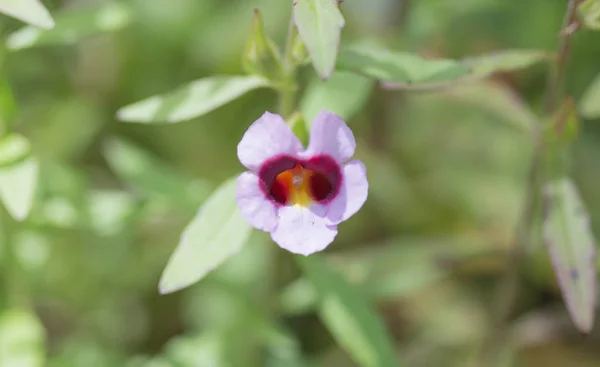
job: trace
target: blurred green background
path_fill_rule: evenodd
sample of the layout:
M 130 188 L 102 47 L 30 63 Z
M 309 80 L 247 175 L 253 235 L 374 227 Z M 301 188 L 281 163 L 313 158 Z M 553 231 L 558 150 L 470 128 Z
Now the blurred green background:
M 292 1 L 272 0 L 124 0 L 132 11 L 120 29 L 81 39 L 73 45 L 45 45 L 5 53 L 2 100 L 8 111 L 14 98 L 14 111 L 3 121 L 28 138 L 41 164 L 40 181 L 31 215 L 24 223 L 4 219 L 0 251 L 1 305 L 14 299 L 19 308 L 0 312 L 0 342 L 20 350 L 22 364 L 6 364 L 1 367 L 35 366 L 72 367 L 120 366 L 135 367 L 306 366 L 355 367 L 314 313 L 314 293 L 303 277 L 286 284 L 280 298 L 269 297 L 276 280 L 273 259 L 281 250 L 263 233 L 254 233 L 243 251 L 193 287 L 162 297 L 157 292 L 159 277 L 183 230 L 212 189 L 242 170 L 235 148 L 246 128 L 266 110 L 276 112 L 277 98 L 271 90 L 256 90 L 215 111 L 191 121 L 167 125 L 128 124 L 116 121 L 116 109 L 155 94 L 166 92 L 190 80 L 217 74 L 242 74 L 241 57 L 255 7 L 262 11 L 267 34 L 281 45 L 286 37 Z M 358 141 L 357 157 L 366 163 L 371 184 L 369 200 L 358 214 L 342 225 L 337 239 L 325 252 L 326 258 L 375 303 L 405 366 L 470 366 L 484 341 L 494 333 L 495 286 L 503 270 L 522 206 L 525 177 L 532 153 L 531 141 L 519 126 L 541 107 L 548 68 L 544 62 L 518 72 L 498 74 L 486 81 L 437 93 L 408 93 L 374 88 L 349 123 Z M 566 1 L 560 0 L 412 0 L 345 0 L 342 7 L 346 22 L 341 43 L 367 41 L 424 55 L 459 58 L 510 48 L 555 50 Z M 510 343 L 501 347 L 506 366 L 600 366 L 600 332 L 582 338 L 569 320 L 542 244 L 536 241 L 529 256 L 510 325 Z M 591 215 L 594 229 L 600 228 L 600 164 L 600 131 L 593 121 L 584 121 L 571 169 Z M 600 68 L 600 34 L 584 30 L 575 35 L 566 91 L 578 100 Z M 53 15 L 98 4 L 100 0 L 43 1 Z M 0 24 L 4 36 L 22 27 L 23 23 L 1 15 Z M 307 65 L 300 73 L 301 86 L 316 83 L 313 69 Z M 338 98 L 352 98 L 353 90 L 341 89 Z

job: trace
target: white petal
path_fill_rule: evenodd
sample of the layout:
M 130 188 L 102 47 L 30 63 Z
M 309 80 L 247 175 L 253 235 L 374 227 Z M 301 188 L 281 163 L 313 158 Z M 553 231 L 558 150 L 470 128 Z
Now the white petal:
M 368 183 L 365 166 L 360 160 L 353 160 L 343 166 L 343 181 L 338 196 L 331 201 L 328 206 L 327 218 L 330 223 L 336 224 L 346 220 L 356 213 L 364 204 L 368 196 Z
M 342 119 L 338 115 L 323 110 L 314 120 L 311 130 L 309 145 L 304 155 L 307 157 L 311 157 L 315 155 L 324 154 L 329 155 L 339 163 L 343 163 L 350 159 L 354 154 L 356 146 L 355 139 L 351 130 Z
M 278 212 L 279 222 L 276 228 L 271 234 L 272 239 L 282 248 L 296 254 L 307 256 L 313 253 L 321 251 L 327 247 L 334 239 L 337 234 L 337 227 L 334 225 L 328 225 L 326 221 L 323 217 L 326 211 L 325 207 L 318 205 L 313 205 L 312 207 L 290 206 L 280 208 Z
M 255 228 L 268 232 L 274 229 L 278 222 L 276 205 L 268 199 L 260 188 L 260 181 L 257 175 L 251 172 L 244 172 L 238 177 L 237 184 L 236 200 L 242 216 Z

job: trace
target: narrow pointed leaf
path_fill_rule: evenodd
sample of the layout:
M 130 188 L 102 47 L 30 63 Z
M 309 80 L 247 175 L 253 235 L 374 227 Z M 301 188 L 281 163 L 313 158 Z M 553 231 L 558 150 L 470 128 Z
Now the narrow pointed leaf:
M 380 81 L 409 84 L 454 80 L 469 73 L 468 67 L 454 60 L 446 59 L 429 59 L 407 52 L 398 52 L 362 46 L 350 48 L 341 52 L 338 62 L 338 68 L 359 72 Z
M 426 70 L 439 68 L 441 71 L 437 74 L 433 73 L 433 77 L 415 79 L 406 81 L 402 80 L 389 80 L 381 79 L 383 87 L 390 89 L 415 90 L 420 91 L 434 90 L 451 87 L 459 83 L 463 83 L 485 78 L 497 72 L 512 72 L 529 67 L 539 62 L 550 59 L 550 55 L 546 52 L 535 50 L 506 50 L 502 51 L 463 59 L 459 61 L 449 60 L 424 60 L 416 65 Z M 438 62 L 427 68 L 425 63 Z M 457 67 L 462 71 L 458 71 Z
M 175 251 L 172 255 L 161 277 L 159 288 L 161 293 L 170 293 L 191 285 L 199 280 L 212 270 L 216 268 L 229 258 L 239 252 L 248 239 L 251 232 L 251 227 L 243 218 L 237 207 L 235 196 L 237 179 L 231 178 L 223 183 L 211 196 L 200 209 L 197 214 L 188 225 L 181 236 L 180 241 Z
M 8 211 L 15 219 L 20 221 L 25 219 L 28 215 L 31 209 L 37 185 L 38 171 L 38 161 L 32 156 L 28 140 L 22 136 L 14 134 L 6 137 L 0 141 L 0 198 Z
M 9 35 L 6 42 L 8 50 L 17 50 L 36 46 L 66 44 L 74 44 L 82 39 L 96 34 L 119 30 L 131 23 L 132 18 L 131 9 L 122 3 L 114 2 L 103 2 L 98 5 L 75 10 L 69 10 L 56 15 L 56 26 L 50 30 L 44 30 L 32 27 L 25 27 Z
M 262 16 L 259 10 L 255 8 L 252 24 L 242 60 L 242 65 L 247 73 L 259 75 L 271 80 L 279 80 L 284 72 L 280 53 L 275 43 L 268 38 L 265 34 Z
M 340 346 L 350 355 L 359 366 L 366 367 L 396 367 L 401 366 L 396 356 L 392 339 L 386 330 L 383 323 L 365 297 L 344 280 L 344 278 L 330 269 L 324 260 L 317 255 L 306 257 L 297 256 L 297 259 L 303 271 L 317 291 L 319 316 Z
M 122 179 L 144 195 L 164 199 L 169 203 L 183 209 L 196 210 L 198 206 L 210 193 L 211 187 L 207 182 L 201 180 L 193 182 L 179 175 L 146 151 L 131 143 L 121 139 L 111 139 L 104 146 L 104 154 L 111 169 Z
M 300 36 L 306 46 L 314 67 L 318 75 L 323 79 L 329 78 L 335 66 L 341 35 L 341 31 L 345 24 L 344 19 L 339 9 L 337 0 L 295 0 L 294 5 L 293 14 L 294 20 Z
M 593 326 L 596 302 L 596 255 L 595 240 L 591 231 L 589 217 L 573 182 L 567 178 L 553 180 L 547 183 L 544 190 L 544 199 L 547 209 L 544 221 L 544 240 L 549 252 L 556 277 L 569 313 L 576 327 L 583 333 L 589 333 Z
M 586 90 L 581 99 L 579 106 L 579 110 L 583 118 L 594 119 L 600 117 L 600 74 L 598 74 L 593 80 Z
M 347 120 L 354 116 L 365 104 L 374 86 L 374 81 L 367 77 L 349 72 L 337 71 L 332 74 L 331 78 L 325 81 L 315 78 L 310 82 L 300 103 L 300 107 L 309 129 L 314 118 L 324 109 L 339 115 L 345 120 Z
M 2 0 L 0 3 L 0 12 L 34 26 L 46 29 L 52 29 L 55 25 L 54 21 L 48 11 L 39 0 Z
M 24 310 L 16 309 L 7 309 L 0 313 L 0 366 L 13 367 L 41 367 L 45 365 L 45 356 L 44 343 L 45 335 L 43 326 L 36 316 Z
M 198 117 L 210 112 L 239 97 L 251 90 L 268 86 L 268 80 L 258 76 L 214 76 L 197 80 L 181 87 L 172 92 L 161 95 L 157 95 L 119 109 L 117 113 L 117 118 L 122 121 L 127 122 L 152 123 L 175 123 Z

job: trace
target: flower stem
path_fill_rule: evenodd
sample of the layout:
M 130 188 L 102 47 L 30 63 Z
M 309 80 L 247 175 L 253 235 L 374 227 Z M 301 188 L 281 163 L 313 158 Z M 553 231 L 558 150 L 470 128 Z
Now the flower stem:
M 480 366 L 491 366 L 498 362 L 498 357 L 510 339 L 508 322 L 514 310 L 520 289 L 520 280 L 526 254 L 531 242 L 537 210 L 540 202 L 540 194 L 542 182 L 542 164 L 544 157 L 545 146 L 543 138 L 544 125 L 540 122 L 534 127 L 533 138 L 534 148 L 527 181 L 523 210 L 517 226 L 515 244 L 510 252 L 505 272 L 500 281 L 496 293 L 496 308 L 494 312 L 492 329 L 494 333 L 483 345 L 480 361 Z M 577 18 L 577 8 L 582 0 L 569 0 L 560 34 L 556 58 L 548 77 L 546 92 L 546 102 L 542 114 L 543 118 L 552 115 L 557 108 L 557 103 L 563 94 L 565 74 L 572 35 L 578 27 Z

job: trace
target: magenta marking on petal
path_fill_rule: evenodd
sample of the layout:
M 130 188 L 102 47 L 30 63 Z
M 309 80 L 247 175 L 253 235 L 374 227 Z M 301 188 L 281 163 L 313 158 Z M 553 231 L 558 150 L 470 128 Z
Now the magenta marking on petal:
M 311 195 L 318 203 L 325 204 L 331 201 L 339 194 L 343 179 L 342 169 L 338 163 L 331 157 L 327 155 L 317 155 L 305 160 L 285 155 L 278 155 L 264 162 L 259 169 L 258 175 L 260 179 L 260 187 L 265 197 L 277 206 L 282 206 L 286 204 L 287 200 L 287 196 L 286 187 L 280 187 L 275 178 L 282 172 L 292 169 L 298 164 L 305 168 L 317 173 L 311 181 Z

